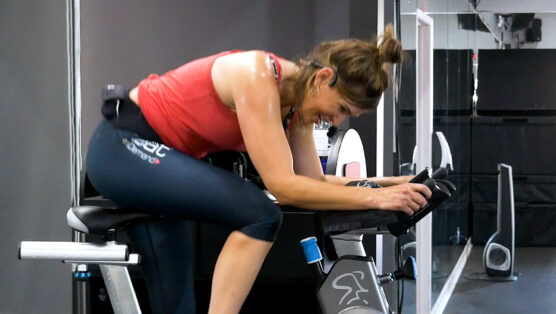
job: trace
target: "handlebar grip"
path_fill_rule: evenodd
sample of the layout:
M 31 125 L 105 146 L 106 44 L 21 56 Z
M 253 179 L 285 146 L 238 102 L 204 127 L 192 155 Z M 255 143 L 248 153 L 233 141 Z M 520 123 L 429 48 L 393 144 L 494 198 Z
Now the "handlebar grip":
M 444 179 L 446 178 L 448 174 L 448 170 L 446 168 L 442 167 L 441 167 L 434 171 L 431 177 L 431 178 L 436 180 L 439 179 Z
M 418 174 L 413 177 L 409 182 L 412 183 L 421 183 L 428 179 L 430 179 L 429 173 L 429 169 L 427 168 L 426 168 Z

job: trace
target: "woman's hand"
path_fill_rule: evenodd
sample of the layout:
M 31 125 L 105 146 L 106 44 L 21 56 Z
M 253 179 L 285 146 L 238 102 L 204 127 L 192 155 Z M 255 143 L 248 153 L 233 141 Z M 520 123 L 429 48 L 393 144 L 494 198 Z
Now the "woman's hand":
M 385 210 L 402 211 L 409 215 L 412 215 L 421 208 L 427 204 L 427 199 L 431 197 L 432 193 L 430 189 L 426 185 L 415 183 L 403 183 L 387 187 L 375 189 L 369 189 L 369 192 L 374 194 L 370 197 L 373 199 L 373 206 L 370 208 L 375 208 Z

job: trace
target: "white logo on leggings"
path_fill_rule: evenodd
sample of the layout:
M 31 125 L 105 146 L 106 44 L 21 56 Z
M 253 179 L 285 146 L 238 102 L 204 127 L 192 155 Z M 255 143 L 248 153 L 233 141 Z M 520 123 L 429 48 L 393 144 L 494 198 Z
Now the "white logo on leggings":
M 171 148 L 159 143 L 139 138 L 132 138 L 131 141 L 125 137 L 122 142 L 131 153 L 148 162 L 152 164 L 156 165 L 160 163 L 160 158 L 166 157 L 165 150 L 170 152 Z

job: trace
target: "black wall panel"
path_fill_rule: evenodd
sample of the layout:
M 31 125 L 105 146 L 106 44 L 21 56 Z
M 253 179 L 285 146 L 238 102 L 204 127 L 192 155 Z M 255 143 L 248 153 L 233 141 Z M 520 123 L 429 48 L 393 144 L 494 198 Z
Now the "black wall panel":
M 526 116 L 518 117 L 473 117 L 472 122 L 472 174 L 497 174 L 497 163 L 505 163 L 513 166 L 513 174 L 526 175 L 556 175 L 556 165 L 554 157 L 556 156 L 556 147 L 553 135 L 556 134 L 556 116 L 534 117 Z
M 509 114 L 513 111 L 526 111 L 530 112 L 541 111 L 556 111 L 556 90 L 553 77 L 556 72 L 556 49 L 508 49 L 506 50 L 479 50 L 478 83 L 478 96 L 477 109 L 479 113 L 500 113 Z
M 515 203 L 515 246 L 556 246 L 556 228 L 554 227 L 556 220 L 556 204 L 533 204 Z M 478 245 L 484 245 L 496 230 L 497 220 L 497 216 L 496 203 L 473 203 L 473 232 L 472 243 Z
M 513 175 L 514 199 L 515 203 L 548 204 L 556 204 L 556 176 Z M 497 193 L 498 175 L 483 175 L 473 174 L 471 182 L 471 198 L 473 202 L 484 203 L 496 203 L 497 199 Z
M 433 78 L 434 83 L 433 94 L 434 109 L 435 113 L 462 115 L 470 114 L 472 106 L 473 85 L 472 64 L 472 60 L 473 54 L 472 50 L 455 50 L 435 49 L 433 53 L 434 62 L 433 67 L 434 71 Z M 415 50 L 406 50 L 408 61 L 402 65 L 402 79 L 400 89 L 400 109 L 404 112 L 411 112 L 415 110 L 416 102 L 416 77 Z

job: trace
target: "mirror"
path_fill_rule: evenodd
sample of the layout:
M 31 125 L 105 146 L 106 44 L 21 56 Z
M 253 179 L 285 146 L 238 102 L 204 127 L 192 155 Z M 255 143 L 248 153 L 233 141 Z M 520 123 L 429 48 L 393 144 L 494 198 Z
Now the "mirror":
M 481 255 L 485 243 L 496 230 L 496 201 L 497 163 L 504 162 L 514 166 L 515 224 L 515 246 L 538 245 L 551 245 L 556 240 L 534 235 L 534 231 L 519 230 L 520 226 L 527 226 L 527 215 L 543 206 L 553 208 L 556 199 L 543 194 L 527 193 L 525 189 L 544 190 L 552 177 L 547 177 L 543 156 L 555 154 L 541 150 L 552 149 L 546 137 L 554 132 L 556 90 L 548 78 L 554 70 L 550 65 L 556 63 L 556 40 L 548 35 L 556 26 L 556 3 L 491 0 L 410 0 L 401 2 L 401 17 L 399 22 L 402 44 L 410 59 L 403 65 L 397 109 L 397 127 L 401 174 L 413 174 L 413 151 L 415 144 L 415 9 L 424 10 L 434 21 L 434 131 L 442 131 L 449 143 L 453 159 L 453 168 L 449 179 L 456 184 L 458 190 L 446 204 L 433 212 L 431 306 L 435 303 L 469 239 Z M 405 283 L 404 311 L 415 312 L 415 286 Z M 438 141 L 433 139 L 433 168 L 438 167 L 441 157 Z M 546 214 L 543 219 L 550 223 L 556 220 L 556 215 Z M 539 156 L 531 163 L 532 155 Z M 542 239 L 546 241 L 541 244 L 535 239 Z
M 456 184 L 457 190 L 450 199 L 433 212 L 431 280 L 431 305 L 435 304 L 437 298 L 454 266 L 462 253 L 469 236 L 468 223 L 470 187 L 470 130 L 474 87 L 473 70 L 476 34 L 475 30 L 476 16 L 470 4 L 466 1 L 428 1 L 428 15 L 434 19 L 434 52 L 433 95 L 434 109 L 433 130 L 442 132 L 449 144 L 453 162 L 448 179 Z M 400 174 L 414 174 L 415 126 L 415 87 L 416 83 L 415 72 L 415 9 L 423 9 L 423 4 L 415 2 L 415 6 L 402 3 L 400 23 L 402 44 L 407 54 L 407 62 L 403 65 L 397 110 L 400 165 Z M 415 312 L 415 285 L 406 283 L 402 308 L 409 313 Z M 442 155 L 438 137 L 433 136 L 433 170 L 440 166 Z M 406 239 L 402 246 L 401 255 L 408 254 L 415 248 L 410 245 L 412 239 Z

